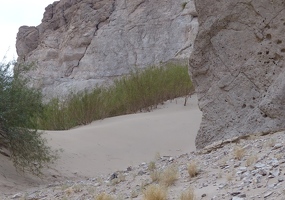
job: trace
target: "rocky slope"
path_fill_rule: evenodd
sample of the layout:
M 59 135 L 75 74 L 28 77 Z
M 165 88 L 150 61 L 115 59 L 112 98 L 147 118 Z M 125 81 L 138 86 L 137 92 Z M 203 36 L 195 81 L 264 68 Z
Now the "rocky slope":
M 203 114 L 202 124 L 196 140 L 197 148 L 201 148 L 215 141 L 226 139 L 236 136 L 241 136 L 254 133 L 266 133 L 283 130 L 285 129 L 285 120 L 284 116 L 285 100 L 284 91 L 285 85 L 284 78 L 285 68 L 284 70 L 285 42 L 284 32 L 285 30 L 285 2 L 281 0 L 268 1 L 230 0 L 213 1 L 209 0 L 196 1 L 196 8 L 198 13 L 199 23 L 199 32 L 195 41 L 193 54 L 190 59 L 190 71 L 195 84 L 199 100 L 199 106 Z
M 283 131 L 272 135 L 260 136 L 251 136 L 243 139 L 233 140 L 220 146 L 218 145 L 206 148 L 201 151 L 184 154 L 177 157 L 163 156 L 157 156 L 152 163 L 143 163 L 138 166 L 126 166 L 126 170 L 118 171 L 112 174 L 78 180 L 66 180 L 62 182 L 54 182 L 47 185 L 21 192 L 9 195 L 0 195 L 1 199 L 25 199 L 29 200 L 36 199 L 48 200 L 57 199 L 94 199 L 100 194 L 105 193 L 110 195 L 115 199 L 143 199 L 145 191 L 150 185 L 165 184 L 165 177 L 169 177 L 175 170 L 170 173 L 166 174 L 167 169 L 177 169 L 176 181 L 171 182 L 167 190 L 167 199 L 180 199 L 180 195 L 189 188 L 193 189 L 196 199 L 207 200 L 219 200 L 223 199 L 240 200 L 255 200 L 259 199 L 282 200 L 285 198 L 285 194 L 284 190 L 285 184 L 284 180 L 285 154 L 285 136 Z M 192 165 L 191 171 L 193 172 L 193 164 L 196 164 L 196 176 L 190 178 L 189 169 L 189 165 Z M 162 172 L 163 176 L 159 180 L 155 180 L 155 172 Z
M 196 11 L 193 0 L 179 0 L 175 1 L 167 0 L 154 1 L 142 0 L 62 0 L 55 2 L 47 7 L 40 25 L 33 27 L 21 26 L 17 35 L 17 46 L 18 61 L 32 63 L 36 66 L 29 74 L 32 86 L 42 88 L 45 95 L 49 98 L 56 96 L 63 96 L 69 93 L 91 88 L 113 77 L 128 73 L 132 69 L 166 62 L 172 60 L 187 60 L 192 50 L 192 45 L 198 28 Z

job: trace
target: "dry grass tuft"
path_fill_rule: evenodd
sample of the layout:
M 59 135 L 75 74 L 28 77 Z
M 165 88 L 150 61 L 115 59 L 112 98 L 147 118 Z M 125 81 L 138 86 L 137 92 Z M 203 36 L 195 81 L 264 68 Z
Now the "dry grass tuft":
M 66 195 L 70 196 L 73 192 L 74 194 L 74 191 L 72 187 L 67 188 L 65 191 L 64 191 Z
M 246 165 L 247 167 L 252 165 L 255 164 L 258 159 L 257 155 L 252 155 L 248 157 L 246 161 Z
M 164 187 L 157 185 L 151 185 L 147 187 L 143 194 L 144 196 L 143 195 L 143 200 L 166 200 L 167 198 L 167 191 Z
M 233 175 L 230 173 L 228 173 L 226 177 L 227 181 L 230 182 L 233 180 Z
M 193 188 L 189 188 L 189 189 L 183 192 L 180 197 L 180 200 L 194 200 L 195 198 L 194 189 Z
M 155 170 L 151 172 L 150 175 L 151 178 L 153 182 L 157 182 L 160 180 L 161 172 L 159 170 Z
M 155 162 L 153 161 L 151 161 L 148 165 L 148 170 L 150 171 L 154 171 L 156 168 Z
M 187 168 L 188 172 L 188 173 L 191 178 L 197 176 L 198 174 L 198 170 L 197 163 L 194 161 L 192 161 L 188 166 Z
M 178 178 L 178 167 L 174 165 L 172 165 L 168 167 L 165 171 L 160 174 L 159 181 L 160 184 L 167 187 L 173 185 Z
M 284 156 L 284 154 L 283 153 L 279 153 L 274 156 L 277 160 L 278 160 L 282 159 Z
M 241 146 L 236 146 L 234 149 L 233 154 L 234 152 L 234 158 L 240 160 L 244 157 L 245 153 L 244 147 L 243 149 Z
M 162 157 L 161 156 L 159 152 L 156 152 L 154 160 L 155 158 L 156 162 L 158 160 Z
M 83 186 L 81 185 L 75 185 L 71 188 L 73 188 L 74 193 L 78 193 L 83 191 L 83 188 L 82 190 Z
M 101 193 L 95 197 L 95 200 L 114 200 L 114 198 L 110 195 L 105 193 Z
M 276 139 L 275 138 L 271 138 L 265 143 L 266 147 L 273 147 L 276 143 Z

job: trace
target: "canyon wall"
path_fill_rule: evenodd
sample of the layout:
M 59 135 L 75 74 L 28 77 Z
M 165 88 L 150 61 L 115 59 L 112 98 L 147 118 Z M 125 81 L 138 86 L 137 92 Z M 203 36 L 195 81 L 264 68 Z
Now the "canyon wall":
M 207 0 L 196 0 L 195 5 L 198 13 L 199 31 L 194 44 L 194 50 L 189 61 L 189 70 L 195 85 L 199 101 L 199 106 L 203 113 L 202 123 L 196 139 L 196 145 L 198 149 L 202 148 L 216 141 L 225 140 L 237 136 L 259 133 L 265 134 L 285 129 L 285 64 L 284 60 L 285 52 L 285 2 L 281 0 L 221 0 L 217 1 Z
M 197 16 L 193 0 L 156 0 L 152 1 L 146 0 L 61 0 L 47 6 L 41 24 L 35 27 L 23 26 L 19 28 L 16 45 L 18 57 L 18 61 L 33 65 L 32 69 L 28 74 L 31 86 L 42 89 L 44 95 L 48 98 L 65 96 L 71 93 L 94 88 L 98 84 L 102 84 L 115 77 L 128 73 L 135 68 L 142 68 L 151 65 L 156 65 L 173 60 L 184 61 L 189 59 L 198 27 Z

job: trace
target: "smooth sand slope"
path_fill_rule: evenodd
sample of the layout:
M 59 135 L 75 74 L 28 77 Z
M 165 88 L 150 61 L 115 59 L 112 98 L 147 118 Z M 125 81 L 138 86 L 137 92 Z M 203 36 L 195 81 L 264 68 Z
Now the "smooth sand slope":
M 183 106 L 184 102 L 184 97 L 168 102 L 151 112 L 134 114 L 110 118 L 94 122 L 89 125 L 80 127 L 65 131 L 47 131 L 46 137 L 53 148 L 62 148 L 61 157 L 48 174 L 56 176 L 55 180 L 64 178 L 87 177 L 93 177 L 101 174 L 110 173 L 125 169 L 129 166 L 151 161 L 158 152 L 162 156 L 173 156 L 188 152 L 195 150 L 194 142 L 201 120 L 202 114 L 198 108 L 196 95 L 188 99 L 187 106 Z M 5 162 L 5 157 L 0 157 L 0 192 L 2 188 L 10 189 L 13 188 L 23 189 L 23 184 L 33 185 L 35 181 L 40 184 L 40 180 L 29 177 L 31 176 L 21 177 L 16 173 L 10 162 Z M 51 181 L 54 178 L 48 177 L 45 180 Z

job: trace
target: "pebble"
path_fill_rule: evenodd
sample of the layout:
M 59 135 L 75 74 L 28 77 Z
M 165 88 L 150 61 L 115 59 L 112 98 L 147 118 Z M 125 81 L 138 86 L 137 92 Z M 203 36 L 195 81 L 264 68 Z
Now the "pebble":
M 113 173 L 110 177 L 109 179 L 112 180 L 118 178 L 118 174 L 117 173 Z
M 236 197 L 232 197 L 232 200 L 244 200 L 244 198 Z
M 16 199 L 21 197 L 21 193 L 18 193 L 14 195 L 13 194 L 12 199 Z
M 270 196 L 270 194 L 271 196 L 273 192 L 271 191 L 269 192 L 268 192 L 264 194 L 264 198 L 266 198 Z
M 231 194 L 232 196 L 236 196 L 240 194 L 242 192 L 232 192 Z
M 267 165 L 261 163 L 257 163 L 257 165 L 256 163 L 254 167 L 257 168 L 263 168 Z
M 279 149 L 279 148 L 283 147 L 283 145 L 279 143 L 278 143 L 273 146 L 273 150 Z

